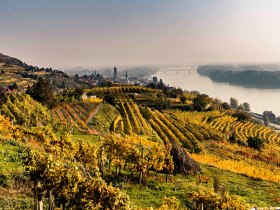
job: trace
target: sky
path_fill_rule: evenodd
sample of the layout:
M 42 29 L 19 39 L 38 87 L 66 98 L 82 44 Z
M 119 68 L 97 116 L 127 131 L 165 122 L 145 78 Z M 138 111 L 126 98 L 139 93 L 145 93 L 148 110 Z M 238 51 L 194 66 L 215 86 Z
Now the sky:
M 0 0 L 0 53 L 19 58 L 29 64 L 44 67 L 68 68 L 78 66 L 142 65 L 179 65 L 223 63 L 279 63 L 280 55 L 280 1 L 276 0 Z

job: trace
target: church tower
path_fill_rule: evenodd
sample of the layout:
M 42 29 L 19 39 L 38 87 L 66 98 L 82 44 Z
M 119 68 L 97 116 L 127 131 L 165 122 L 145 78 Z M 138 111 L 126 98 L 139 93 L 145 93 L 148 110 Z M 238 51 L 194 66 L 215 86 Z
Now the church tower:
M 114 73 L 113 80 L 116 81 L 117 81 L 117 69 L 115 65 L 114 69 Z
M 128 74 L 126 70 L 125 83 L 128 84 L 129 83 Z

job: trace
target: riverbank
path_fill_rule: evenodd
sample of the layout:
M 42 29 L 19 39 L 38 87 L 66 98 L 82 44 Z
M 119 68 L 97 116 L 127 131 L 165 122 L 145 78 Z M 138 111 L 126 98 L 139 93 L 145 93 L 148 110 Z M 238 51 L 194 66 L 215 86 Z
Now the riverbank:
M 240 104 L 245 102 L 250 103 L 251 111 L 255 113 L 262 113 L 265 111 L 272 111 L 276 116 L 280 116 L 280 100 L 276 100 L 280 95 L 280 89 L 266 89 L 252 88 L 232 85 L 225 83 L 217 83 L 213 81 L 208 77 L 202 76 L 195 71 L 177 71 L 170 71 L 169 72 L 167 68 L 163 68 L 162 71 L 157 72 L 155 75 L 158 79 L 162 79 L 165 84 L 169 84 L 170 86 L 179 87 L 183 89 L 183 90 L 192 91 L 194 90 L 208 95 L 213 98 L 218 98 L 225 102 L 229 103 L 232 96 L 237 99 Z M 193 67 L 184 67 L 184 69 L 197 69 Z M 170 69 L 172 70 L 176 69 L 175 67 Z M 178 67 L 179 70 L 183 69 L 183 67 L 181 68 Z
M 207 66 L 199 66 L 197 70 L 197 72 L 201 75 L 209 77 L 212 81 L 217 82 L 222 82 L 234 85 L 237 85 L 247 87 L 251 87 L 263 89 L 279 89 L 280 87 L 280 71 L 273 71 L 265 70 L 267 71 L 259 70 L 232 70 L 230 69 L 226 66 L 211 66 L 205 65 Z
M 263 124 L 264 124 L 264 119 L 263 121 L 264 115 L 256 113 L 251 112 L 249 113 L 252 118 L 253 119 Z M 280 124 L 269 122 L 269 127 L 275 128 L 274 129 L 274 130 L 280 133 Z

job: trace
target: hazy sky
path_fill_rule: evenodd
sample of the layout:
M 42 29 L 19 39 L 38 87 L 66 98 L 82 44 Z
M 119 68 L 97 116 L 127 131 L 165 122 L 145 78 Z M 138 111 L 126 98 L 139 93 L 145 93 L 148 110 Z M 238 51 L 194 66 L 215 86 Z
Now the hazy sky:
M 179 64 L 260 62 L 280 62 L 280 0 L 274 0 L 127 0 L 0 0 L 0 52 L 20 59 L 32 65 L 62 67 L 107 65 L 160 64 Z

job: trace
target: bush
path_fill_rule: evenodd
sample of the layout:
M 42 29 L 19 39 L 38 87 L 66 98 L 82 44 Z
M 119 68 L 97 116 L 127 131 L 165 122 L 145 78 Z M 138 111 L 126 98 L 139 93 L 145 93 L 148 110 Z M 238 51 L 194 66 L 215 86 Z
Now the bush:
M 214 191 L 210 191 L 202 192 L 204 191 L 199 191 L 197 192 L 193 192 L 187 195 L 188 198 L 192 200 L 193 204 L 191 209 L 198 210 L 202 209 L 209 210 L 215 209 L 219 210 L 228 209 L 233 209 L 246 210 L 248 209 L 248 205 L 240 200 L 239 199 L 239 198 L 235 196 L 230 196 L 226 191 L 222 194 L 215 193 Z
M 223 109 L 228 110 L 230 109 L 230 107 L 228 103 L 224 102 L 222 104 Z
M 237 118 L 239 122 L 240 121 L 248 121 L 252 119 L 250 115 L 248 113 L 241 111 L 239 111 L 235 113 L 231 116 Z
M 165 197 L 165 195 L 163 199 L 163 203 L 162 206 L 157 210 L 175 210 L 179 209 L 180 203 L 180 202 L 175 196 L 169 197 Z
M 3 187 L 7 187 L 8 185 L 8 180 L 7 176 L 1 173 L 0 176 L 0 186 Z
M 234 134 L 230 136 L 229 139 L 230 143 L 236 143 L 237 141 L 236 135 Z
M 208 95 L 204 94 L 199 94 L 193 101 L 194 109 L 198 111 L 204 111 L 208 106 L 211 102 L 211 98 Z
M 264 146 L 264 142 L 260 139 L 255 137 L 253 138 L 254 137 L 249 137 L 247 141 L 249 147 L 259 150 L 261 150 Z

